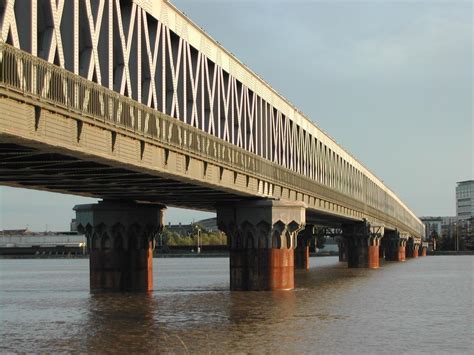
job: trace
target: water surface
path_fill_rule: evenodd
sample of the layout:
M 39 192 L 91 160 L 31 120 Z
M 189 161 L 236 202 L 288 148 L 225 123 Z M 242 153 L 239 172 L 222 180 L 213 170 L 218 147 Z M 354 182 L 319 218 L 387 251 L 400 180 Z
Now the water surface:
M 89 289 L 88 259 L 0 259 L 0 352 L 69 352 L 188 352 L 215 353 L 238 352 L 297 353 L 469 353 L 473 350 L 473 292 L 474 256 L 433 256 L 411 260 L 404 263 L 387 263 L 379 270 L 349 269 L 334 257 L 311 258 L 310 272 L 298 271 L 296 275 L 297 288 L 292 291 L 268 292 L 229 292 L 228 258 L 170 258 L 154 260 L 154 292 L 150 294 L 90 294 Z

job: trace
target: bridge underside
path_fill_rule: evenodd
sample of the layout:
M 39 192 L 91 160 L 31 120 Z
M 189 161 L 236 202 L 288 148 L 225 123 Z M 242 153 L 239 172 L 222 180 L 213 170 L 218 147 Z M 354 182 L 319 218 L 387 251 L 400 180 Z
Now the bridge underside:
M 75 206 L 78 225 L 87 237 L 90 254 L 91 289 L 148 291 L 152 289 L 153 240 L 162 227 L 163 205 L 216 211 L 219 228 L 227 233 L 230 252 L 231 290 L 292 289 L 294 285 L 295 248 L 304 247 L 298 258 L 307 269 L 308 242 L 298 243 L 300 231 L 304 228 L 310 235 L 314 224 L 339 228 L 349 267 L 379 267 L 379 255 L 387 254 L 387 260 L 403 260 L 406 249 L 414 258 L 418 240 L 424 232 L 422 223 L 382 182 L 270 87 L 166 1 L 121 1 L 95 2 L 96 7 L 85 1 L 26 1 L 0 1 L 0 24 L 2 36 L 0 43 L 0 185 L 5 185 L 95 197 L 105 199 L 96 205 Z
M 216 205 L 234 204 L 238 202 L 255 200 L 255 197 L 249 197 L 238 195 L 234 192 L 221 191 L 211 188 L 162 176 L 148 174 L 141 171 L 135 171 L 129 166 L 121 166 L 112 162 L 99 162 L 96 156 L 83 157 L 69 155 L 59 152 L 49 145 L 22 141 L 21 139 L 3 134 L 0 140 L 0 184 L 15 187 L 78 195 L 113 200 L 124 200 L 163 204 L 169 206 L 216 212 Z M 338 228 L 352 220 L 319 211 L 306 209 L 306 221 L 311 224 Z
M 131 200 L 163 204 L 171 206 L 209 211 L 215 211 L 216 204 L 224 204 L 241 201 L 246 197 L 193 184 L 132 170 L 130 167 L 116 166 L 99 162 L 90 157 L 76 157 L 54 152 L 54 148 L 45 145 L 22 142 L 17 138 L 0 135 L 0 184 L 10 186 L 108 199 L 119 200 Z
M 199 161 L 199 156 L 192 158 L 159 147 L 150 158 L 163 159 L 151 169 L 136 164 L 150 151 L 147 145 L 130 142 L 128 151 L 120 135 L 116 139 L 122 144 L 112 144 L 106 154 L 99 152 L 89 131 L 100 128 L 79 125 L 78 121 L 65 118 L 65 129 L 51 137 L 43 134 L 50 123 L 61 120 L 58 116 L 48 122 L 48 111 L 27 109 L 20 110 L 11 120 L 12 126 L 4 125 L 0 134 L 0 184 L 101 198 L 105 200 L 97 205 L 78 206 L 75 213 L 80 227 L 87 237 L 90 254 L 90 281 L 92 290 L 124 290 L 147 291 L 152 289 L 153 240 L 162 225 L 163 205 L 185 207 L 217 212 L 219 228 L 227 234 L 230 253 L 230 289 L 235 290 L 266 290 L 294 288 L 294 269 L 309 267 L 308 242 L 297 236 L 304 226 L 319 225 L 341 228 L 340 248 L 350 267 L 379 268 L 381 255 L 386 255 L 386 260 L 403 261 L 406 256 L 417 257 L 419 244 L 415 239 L 408 246 L 407 239 L 389 227 L 385 228 L 386 236 L 382 244 L 383 229 L 374 228 L 377 224 L 314 208 L 296 193 L 294 201 L 259 198 L 245 193 L 255 179 L 226 168 Z M 78 149 L 79 144 L 88 144 L 88 149 Z M 125 159 L 119 156 L 128 152 L 133 152 Z M 2 115 L 1 119 L 8 119 L 9 115 Z
M 310 209 L 306 209 L 306 221 L 308 224 L 334 228 L 341 228 L 345 224 L 354 222 L 354 220 L 350 219 L 340 216 L 330 214 L 323 211 L 319 211 Z

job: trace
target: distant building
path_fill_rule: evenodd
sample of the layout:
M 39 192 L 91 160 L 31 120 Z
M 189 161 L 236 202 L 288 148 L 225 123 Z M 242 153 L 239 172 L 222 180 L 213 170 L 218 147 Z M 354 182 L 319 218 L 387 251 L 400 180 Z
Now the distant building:
M 456 215 L 461 218 L 466 219 L 474 216 L 474 180 L 467 180 L 465 181 L 457 182 L 456 191 Z
M 0 248 L 30 248 L 35 247 L 39 248 L 52 247 L 84 247 L 86 242 L 85 236 L 76 232 L 32 232 L 27 229 L 21 229 L 19 230 L 4 230 L 0 231 Z
M 193 224 L 183 224 L 179 223 L 174 225 L 170 223 L 168 225 L 164 226 L 169 232 L 175 233 L 181 236 L 192 236 L 196 233 L 195 228 Z
M 77 225 L 77 221 L 74 217 L 72 220 L 71 218 L 70 227 L 70 231 L 73 232 L 77 232 L 78 224 Z
M 450 233 L 451 229 L 457 225 L 461 224 L 463 219 L 459 217 L 455 216 L 437 216 L 433 217 L 430 216 L 426 217 L 420 217 L 420 220 L 424 223 L 425 227 L 425 238 L 427 241 L 430 237 L 434 235 L 439 237 Z
M 472 242 L 472 229 L 474 218 L 474 180 L 468 180 L 457 182 L 456 191 L 456 216 L 449 216 L 419 217 L 425 226 L 425 240 L 431 240 L 435 238 L 440 240 L 447 239 L 455 240 L 454 247 L 457 250 L 464 246 L 463 244 L 471 246 Z
M 219 231 L 218 230 L 217 223 L 217 219 L 215 216 L 214 218 L 210 218 L 201 220 L 195 223 L 203 227 L 206 231 L 211 232 Z
M 441 236 L 442 234 L 443 217 L 420 217 L 420 220 L 424 223 L 425 227 L 425 233 L 424 240 L 429 240 L 434 236 Z
M 468 250 L 473 250 L 474 237 L 473 235 L 474 217 L 465 218 L 456 216 L 438 216 L 434 217 L 420 217 L 420 220 L 425 224 L 425 232 L 424 241 L 433 241 L 435 238 L 440 244 L 445 240 L 451 240 L 452 242 L 451 250 L 464 250 L 465 247 Z
M 181 223 L 173 225 L 170 223 L 164 227 L 169 231 L 175 233 L 181 236 L 194 236 L 197 232 L 196 226 L 202 227 L 199 229 L 209 232 L 213 232 L 218 231 L 217 220 L 214 216 L 214 218 L 205 219 L 189 224 L 181 224 Z

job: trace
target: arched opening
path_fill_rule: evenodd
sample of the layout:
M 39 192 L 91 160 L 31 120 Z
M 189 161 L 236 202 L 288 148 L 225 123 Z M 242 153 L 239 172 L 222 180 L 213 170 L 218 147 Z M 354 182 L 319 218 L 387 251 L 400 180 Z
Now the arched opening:
M 285 232 L 286 242 L 286 246 L 289 250 L 292 246 L 291 233 L 288 231 Z
M 139 243 L 140 245 L 138 238 L 135 236 L 131 236 L 129 239 L 129 250 L 135 250 L 139 249 Z
M 246 248 L 249 249 L 253 249 L 254 247 L 254 239 L 253 235 L 249 232 L 247 233 L 246 244 Z
M 91 243 L 92 249 L 98 249 L 100 248 L 100 244 L 99 235 L 98 237 L 97 233 L 94 233 L 91 238 Z
M 118 233 L 115 238 L 114 243 L 114 249 L 119 250 L 123 250 L 124 248 L 123 238 L 121 234 L 119 233 Z
M 102 237 L 102 242 L 101 240 L 102 248 L 103 249 L 112 249 L 112 241 L 110 237 L 106 234 L 105 233 Z
M 277 249 L 281 248 L 281 236 L 279 232 L 277 231 L 276 230 L 273 234 L 272 239 L 272 247 Z

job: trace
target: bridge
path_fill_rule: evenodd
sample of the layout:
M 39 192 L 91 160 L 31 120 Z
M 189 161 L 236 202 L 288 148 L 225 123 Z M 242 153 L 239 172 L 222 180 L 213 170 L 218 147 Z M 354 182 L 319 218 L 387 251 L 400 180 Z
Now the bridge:
M 381 259 L 398 261 L 417 256 L 424 230 L 423 224 L 383 182 L 258 76 L 167 1 L 73 0 L 32 0 L 28 2 L 5 0 L 0 2 L 0 183 L 4 185 L 102 198 L 99 204 L 76 206 L 76 215 L 87 238 L 90 251 L 91 289 L 126 290 L 151 290 L 153 238 L 162 226 L 163 211 L 167 205 L 217 212 L 218 225 L 227 234 L 230 253 L 230 287 L 234 290 L 292 289 L 294 285 L 294 268 L 308 268 L 308 242 L 314 235 L 314 226 L 325 226 L 338 232 L 341 261 L 347 261 L 349 267 L 379 267 Z

